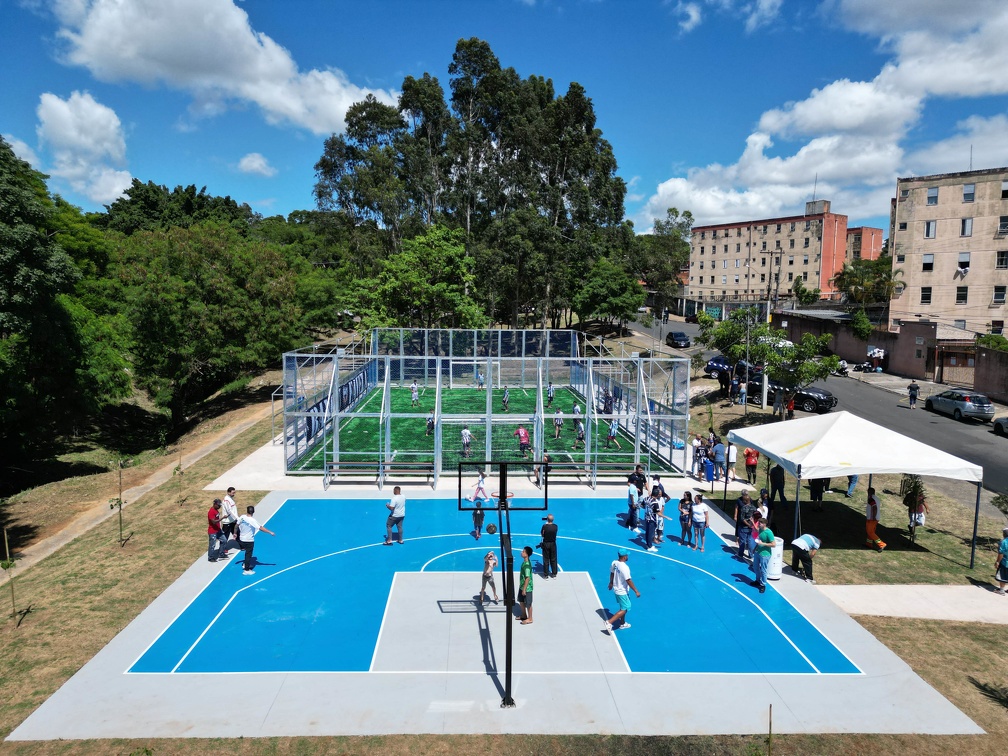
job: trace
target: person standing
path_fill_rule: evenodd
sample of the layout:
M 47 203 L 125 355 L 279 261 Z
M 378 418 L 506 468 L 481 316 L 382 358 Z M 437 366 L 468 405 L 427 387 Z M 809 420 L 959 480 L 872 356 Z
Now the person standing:
M 532 609 L 533 601 L 533 572 L 530 560 L 534 550 L 529 546 L 525 546 L 522 550 L 523 561 L 520 568 L 518 600 L 522 610 L 521 624 L 525 625 L 533 623 Z
M 660 499 L 657 488 L 652 488 L 651 493 L 645 496 L 641 499 L 641 506 L 644 510 L 645 528 L 645 542 L 646 550 L 650 552 L 656 552 L 655 540 L 657 532 L 659 509 L 658 503 Z
M 916 381 L 912 380 L 911 384 L 909 384 L 907 388 L 908 392 L 909 404 L 910 409 L 915 409 L 920 388 Z
M 489 498 L 485 490 L 485 473 L 481 470 L 479 473 L 478 479 L 475 485 L 475 490 L 473 495 L 469 497 L 469 501 L 488 500 Z
M 879 520 L 880 510 L 879 503 L 875 496 L 875 488 L 869 487 L 867 492 L 866 513 L 866 530 L 867 536 L 866 545 L 875 548 L 879 551 L 886 549 L 886 544 L 877 536 L 877 528 Z
M 513 437 L 517 437 L 522 458 L 527 458 L 530 448 L 530 438 L 528 433 L 523 424 L 519 424 L 517 430 L 513 433 Z
M 811 583 L 816 584 L 813 575 L 813 558 L 821 547 L 821 540 L 810 534 L 803 534 L 791 542 L 792 555 L 791 568 L 793 573 Z
M 485 556 L 480 595 L 480 605 L 485 601 L 485 590 L 488 585 L 492 588 L 494 596 L 494 603 L 498 603 L 499 599 L 496 589 L 494 578 L 494 569 L 497 564 L 497 559 L 494 551 L 490 549 Z
M 695 498 L 692 509 L 692 522 L 694 538 L 693 550 L 696 550 L 698 545 L 701 552 L 704 552 L 705 540 L 705 533 L 709 523 L 709 509 L 703 498 L 702 494 L 698 493 Z
M 509 407 L 510 395 L 509 388 L 505 385 L 503 394 L 502 399 L 502 406 L 504 412 L 509 412 Z
M 208 520 L 208 561 L 215 562 L 224 557 L 227 553 L 226 544 L 226 537 L 223 532 L 221 526 L 221 511 L 222 503 L 220 499 L 215 498 L 207 514 Z
M 755 554 L 753 565 L 756 574 L 755 584 L 761 594 L 766 591 L 766 575 L 773 546 L 776 538 L 765 520 L 761 518 L 757 523 L 758 535 L 756 541 Z
M 238 517 L 238 510 L 234 497 L 237 490 L 233 487 L 229 487 L 222 502 L 222 510 L 221 525 L 222 531 L 225 535 L 225 558 L 230 553 L 226 543 L 232 538 L 237 538 L 236 528 Z
M 547 408 L 551 407 L 555 397 L 555 390 L 551 381 L 550 383 L 549 381 L 547 389 Z
M 261 531 L 273 536 L 277 534 L 259 523 L 253 516 L 255 511 L 254 506 L 248 506 L 245 514 L 240 517 L 238 521 L 239 543 L 244 552 L 244 575 L 253 575 L 255 562 L 253 554 L 254 550 L 254 540 L 257 532 Z
M 462 448 L 462 456 L 468 458 L 472 456 L 471 450 L 472 434 L 467 425 L 464 425 L 460 433 Z
M 571 450 L 576 450 L 580 442 L 582 449 L 586 449 L 585 438 L 585 429 L 582 422 L 579 418 L 574 421 L 576 433 L 576 438 Z
M 485 390 L 485 376 L 481 371 L 477 370 L 477 379 L 478 387 L 477 385 L 478 390 Z
M 546 522 L 541 529 L 541 545 L 543 561 L 543 578 L 556 578 L 558 573 L 557 546 L 557 539 L 558 527 L 554 522 L 554 518 L 553 514 L 548 514 L 546 518 Z
M 748 492 L 744 491 L 737 501 L 735 509 L 737 549 L 737 557 L 740 562 L 747 557 L 752 557 L 754 540 L 752 535 L 753 525 L 753 519 L 756 513 L 756 508 L 753 504 Z
M 609 425 L 606 442 L 606 448 L 609 448 L 611 443 L 615 444 L 617 449 L 621 449 L 618 439 L 619 422 L 617 418 L 613 417 Z
M 555 429 L 555 433 L 554 438 L 559 439 L 561 434 L 561 430 L 564 422 L 559 406 L 555 411 L 554 415 L 553 422 Z
M 770 471 L 769 475 L 770 483 L 770 494 L 767 502 L 769 509 L 769 521 L 776 525 L 776 514 L 779 509 L 786 513 L 787 500 L 784 493 L 785 477 L 785 470 L 778 462 Z M 782 507 L 776 507 L 776 501 L 778 494 Z
M 551 470 L 550 461 L 551 463 L 551 457 L 549 453 L 544 450 L 542 464 L 534 466 L 534 485 L 540 488 L 542 482 Z
M 640 500 L 643 495 L 646 481 L 642 465 L 638 464 L 633 471 L 628 477 L 628 511 L 626 521 L 627 528 L 639 533 L 638 510 Z
M 734 481 L 737 476 L 736 470 L 737 458 L 737 446 L 729 442 L 726 449 L 726 468 L 729 481 Z
M 692 513 L 693 501 L 691 492 L 686 491 L 678 506 L 679 514 L 679 520 L 681 528 L 681 545 L 692 545 Z
M 744 379 L 740 384 L 738 395 L 738 404 L 744 406 L 747 402 L 747 383 Z
M 411 392 L 411 407 L 417 407 L 419 403 L 419 399 L 418 386 L 415 379 L 410 386 Z
M 706 458 L 706 454 L 703 448 L 703 441 L 700 434 L 696 433 L 691 443 L 693 455 L 691 468 L 691 472 L 694 477 L 699 478 L 702 473 L 703 462 Z
M 1008 527 L 1003 529 L 1003 538 L 999 544 L 998 553 L 995 564 L 996 570 L 995 579 L 999 582 L 999 587 L 996 592 L 1001 595 L 1006 595 L 1006 586 L 1008 586 Z
M 393 495 L 386 506 L 390 513 L 386 522 L 386 535 L 384 545 L 393 546 L 392 535 L 393 528 L 397 529 L 397 542 L 403 545 L 403 524 L 405 515 L 406 503 L 405 498 L 401 492 L 401 487 L 397 485 L 393 490 Z
M 434 434 L 435 426 L 434 409 L 430 410 L 430 411 L 426 421 L 426 436 L 431 436 Z
M 759 451 L 751 447 L 746 447 L 743 451 L 744 460 L 747 474 L 747 482 L 751 485 L 755 485 L 757 481 L 757 473 L 759 458 Z
M 478 540 L 480 539 L 485 517 L 485 513 L 482 507 L 482 501 L 476 501 L 476 507 L 473 511 L 472 515 L 475 534 L 475 539 Z
M 826 482 L 824 478 L 814 478 L 809 480 L 809 490 L 811 503 L 815 505 L 815 511 L 819 512 L 823 511 L 823 500 Z
M 715 442 L 712 448 L 712 460 L 714 464 L 714 473 L 716 482 L 721 480 L 722 476 L 726 476 L 726 452 L 725 447 L 720 438 L 715 438 Z
M 625 547 L 617 550 L 618 558 L 611 563 L 608 588 L 614 592 L 619 609 L 612 617 L 605 620 L 603 631 L 609 634 L 617 622 L 621 622 L 619 629 L 628 629 L 632 626 L 626 620 L 626 616 L 631 607 L 629 596 L 629 590 L 633 590 L 638 599 L 641 595 L 632 580 L 630 569 L 627 563 L 629 552 Z
M 847 475 L 848 487 L 845 494 L 845 498 L 853 498 L 853 494 L 859 479 L 859 476 L 855 474 L 855 475 Z

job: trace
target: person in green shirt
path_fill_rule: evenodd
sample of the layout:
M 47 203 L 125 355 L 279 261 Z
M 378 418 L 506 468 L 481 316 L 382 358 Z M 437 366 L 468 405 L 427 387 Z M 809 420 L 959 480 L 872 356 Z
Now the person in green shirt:
M 522 550 L 523 562 L 520 568 L 518 601 L 522 608 L 521 624 L 525 625 L 532 624 L 533 620 L 532 614 L 533 594 L 533 571 L 530 559 L 533 553 L 531 546 L 525 546 Z
M 756 575 L 755 583 L 760 593 L 764 593 L 766 589 L 766 574 L 775 540 L 775 534 L 768 528 L 766 518 L 761 517 L 755 521 L 758 532 L 753 563 Z

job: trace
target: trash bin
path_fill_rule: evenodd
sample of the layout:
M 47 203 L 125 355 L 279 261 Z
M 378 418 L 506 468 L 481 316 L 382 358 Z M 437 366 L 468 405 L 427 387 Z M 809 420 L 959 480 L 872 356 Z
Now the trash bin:
M 704 460 L 704 470 L 705 478 L 706 482 L 714 482 L 714 463 L 710 460 Z
M 784 541 L 781 537 L 776 537 L 773 545 L 767 570 L 766 578 L 770 580 L 779 580 L 782 574 Z

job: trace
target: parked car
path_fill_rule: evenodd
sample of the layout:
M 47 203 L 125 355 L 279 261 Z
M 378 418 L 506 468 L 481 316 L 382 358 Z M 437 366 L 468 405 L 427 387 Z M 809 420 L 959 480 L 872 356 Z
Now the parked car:
M 810 413 L 824 413 L 829 411 L 838 404 L 838 398 L 827 389 L 817 386 L 808 386 L 797 390 L 794 397 L 795 408 Z M 763 379 L 762 374 L 754 373 L 747 385 L 747 401 L 755 403 L 761 403 Z M 771 380 L 768 387 L 768 401 L 773 402 L 775 392 L 781 389 L 789 391 L 778 382 Z
M 993 406 L 988 397 L 968 389 L 959 387 L 950 389 L 936 395 L 930 396 L 925 402 L 925 409 L 950 415 L 958 421 L 965 417 L 974 418 L 988 423 L 993 419 L 995 411 Z
M 995 420 L 994 422 L 993 429 L 996 435 L 1004 436 L 1008 434 L 1008 417 L 1003 417 Z
M 723 355 L 717 355 L 709 360 L 707 364 L 704 368 L 704 373 L 708 376 L 717 379 L 721 372 L 731 373 L 731 364 L 727 358 Z
M 665 341 L 666 345 L 676 348 L 683 349 L 687 348 L 691 346 L 691 341 L 685 332 L 679 331 L 671 331 L 666 337 Z
M 698 323 L 698 313 L 691 313 L 693 314 L 686 315 L 684 319 L 686 323 Z

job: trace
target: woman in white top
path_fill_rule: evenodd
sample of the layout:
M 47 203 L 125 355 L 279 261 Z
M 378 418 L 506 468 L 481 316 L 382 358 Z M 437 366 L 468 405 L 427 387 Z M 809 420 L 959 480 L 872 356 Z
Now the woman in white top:
M 704 550 L 705 536 L 705 532 L 709 523 L 709 508 L 699 492 L 695 497 L 692 509 L 692 520 L 694 539 L 693 550 L 697 550 L 698 544 L 702 553 Z

